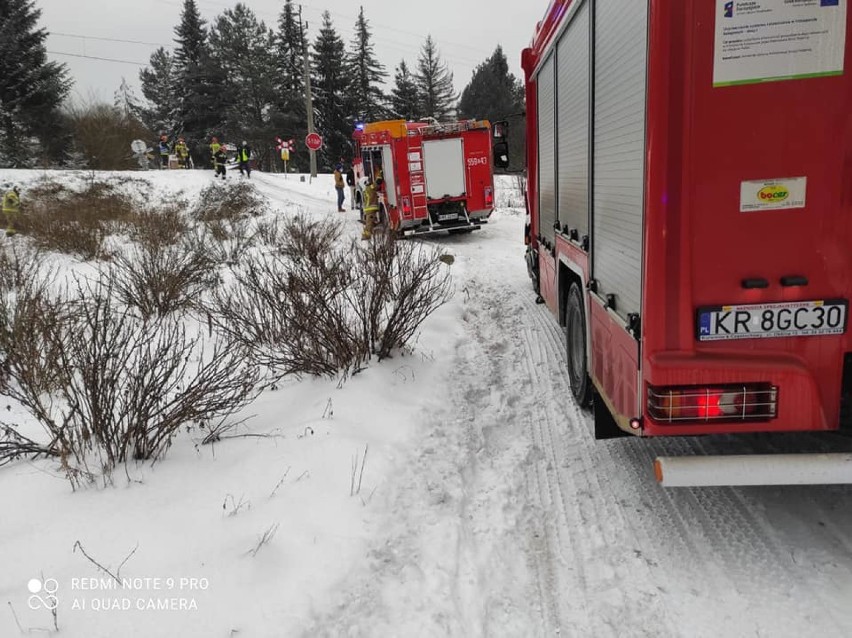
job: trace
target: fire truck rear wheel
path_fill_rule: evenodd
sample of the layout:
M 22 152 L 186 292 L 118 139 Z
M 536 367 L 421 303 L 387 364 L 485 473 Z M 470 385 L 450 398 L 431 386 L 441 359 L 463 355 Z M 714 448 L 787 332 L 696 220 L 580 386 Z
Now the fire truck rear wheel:
M 586 320 L 582 293 L 578 283 L 572 283 L 567 296 L 565 312 L 568 371 L 571 384 L 572 394 L 580 407 L 587 407 L 591 404 L 592 394 L 592 387 L 587 366 Z

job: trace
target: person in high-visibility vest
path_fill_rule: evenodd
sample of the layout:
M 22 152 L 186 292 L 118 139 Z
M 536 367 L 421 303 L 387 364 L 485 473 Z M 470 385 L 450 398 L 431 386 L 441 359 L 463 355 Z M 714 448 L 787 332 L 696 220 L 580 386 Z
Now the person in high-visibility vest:
M 169 156 L 171 151 L 167 135 L 161 135 L 157 146 L 160 159 L 160 169 L 169 169 Z
M 383 184 L 380 177 L 375 184 L 371 181 L 368 182 L 364 190 L 363 197 L 363 209 L 365 221 L 365 225 L 362 234 L 361 240 L 369 240 L 372 235 L 373 228 L 377 221 L 376 218 L 379 210 L 378 195 L 378 189 Z
M 246 141 L 244 140 L 238 148 L 237 151 L 237 158 L 239 170 L 241 175 L 246 174 L 248 178 L 250 178 L 251 170 L 250 162 L 251 154 L 251 150 Z
M 20 201 L 19 190 L 17 186 L 12 186 L 4 195 L 2 201 L 2 211 L 7 221 L 6 236 L 12 236 L 16 234 L 15 226 L 20 210 Z
M 211 137 L 211 142 L 209 146 L 211 155 L 211 161 L 215 169 L 215 156 L 218 152 L 221 146 L 220 142 L 216 136 Z

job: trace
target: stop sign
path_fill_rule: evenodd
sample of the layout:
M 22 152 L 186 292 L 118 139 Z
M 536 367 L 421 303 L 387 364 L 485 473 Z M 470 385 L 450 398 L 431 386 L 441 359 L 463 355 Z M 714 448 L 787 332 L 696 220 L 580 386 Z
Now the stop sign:
M 305 143 L 308 148 L 313 151 L 319 150 L 322 146 L 323 141 L 321 136 L 316 133 L 309 133 L 305 139 Z

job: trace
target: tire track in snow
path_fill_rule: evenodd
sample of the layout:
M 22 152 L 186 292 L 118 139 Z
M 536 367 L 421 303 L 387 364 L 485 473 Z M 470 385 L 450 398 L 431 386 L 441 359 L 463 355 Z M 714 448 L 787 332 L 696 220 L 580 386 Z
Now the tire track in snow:
M 389 526 L 375 550 L 372 568 L 352 579 L 343 604 L 319 625 L 334 630 L 310 635 L 583 636 L 852 635 L 852 616 L 847 605 L 852 561 L 843 531 L 852 528 L 852 492 L 846 488 L 777 493 L 727 488 L 664 490 L 653 481 L 650 463 L 658 455 L 761 451 L 761 442 L 741 437 L 725 439 L 623 439 L 595 443 L 589 416 L 577 408 L 570 395 L 562 332 L 548 311 L 535 304 L 519 258 L 499 244 L 490 246 L 487 260 L 478 240 L 447 242 L 467 262 L 466 341 L 457 352 L 458 375 L 449 381 L 452 405 L 427 423 L 423 452 L 403 477 L 410 485 L 398 493 L 410 498 L 409 486 L 425 483 L 426 506 L 398 504 L 393 510 L 408 520 Z M 381 596 L 402 590 L 410 606 L 393 609 Z

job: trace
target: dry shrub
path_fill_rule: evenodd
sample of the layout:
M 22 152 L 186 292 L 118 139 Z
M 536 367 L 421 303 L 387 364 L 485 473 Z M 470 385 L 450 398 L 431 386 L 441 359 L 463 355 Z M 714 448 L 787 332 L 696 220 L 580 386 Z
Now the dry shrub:
M 45 258 L 44 252 L 28 243 L 12 242 L 6 242 L 0 248 L 0 293 L 20 288 L 37 276 L 41 269 Z
M 354 244 L 351 252 L 355 264 L 353 281 L 347 293 L 359 319 L 364 340 L 379 360 L 390 357 L 394 351 L 404 346 L 413 338 L 423 321 L 452 296 L 451 277 L 441 258 L 441 250 L 418 242 L 398 241 L 390 235 L 381 235 L 366 244 Z
M 46 190 L 44 194 L 28 193 L 26 204 L 26 213 L 22 218 L 22 231 L 30 235 L 38 246 L 48 250 L 72 254 L 87 260 L 105 256 L 103 241 L 115 224 L 127 222 L 135 210 L 132 201 L 114 190 L 108 183 L 96 182 L 81 192 L 65 190 L 55 193 Z
M 347 303 L 343 293 L 350 279 L 345 269 L 350 265 L 326 244 L 309 244 L 306 251 L 297 251 L 294 244 L 285 243 L 281 252 L 269 254 L 251 254 L 238 266 L 233 268 L 234 285 L 227 289 L 218 289 L 208 310 L 209 320 L 223 333 L 242 344 L 259 364 L 266 366 L 276 377 L 291 374 L 330 375 L 342 370 L 347 371 L 365 358 L 366 352 L 359 352 L 360 344 L 347 317 Z M 302 241 L 311 224 L 299 218 L 285 224 L 285 234 L 297 241 Z M 315 238 L 331 231 L 329 227 L 315 232 Z
M 116 170 L 136 168 L 137 163 L 130 153 L 130 144 L 135 139 L 151 139 L 151 132 L 134 117 L 126 115 L 111 105 L 93 103 L 68 107 L 68 113 L 76 144 L 80 149 L 89 167 L 98 170 Z
M 109 277 L 118 297 L 127 305 L 137 309 L 142 317 L 162 316 L 191 307 L 205 290 L 214 286 L 218 280 L 214 260 L 206 253 L 187 249 L 181 245 L 163 245 L 154 241 L 138 245 L 113 254 L 113 265 L 109 272 Z
M 243 345 L 259 363 L 269 368 L 276 377 L 291 374 L 332 375 L 342 371 L 344 375 L 357 371 L 374 353 L 381 360 L 408 342 L 428 315 L 450 298 L 451 288 L 448 270 L 439 260 L 439 252 L 419 244 L 382 239 L 364 244 L 339 245 L 339 226 L 330 222 L 317 222 L 298 217 L 283 223 L 280 236 L 282 242 L 278 250 L 269 254 L 248 256 L 241 266 L 233 269 L 234 285 L 217 291 L 208 310 L 209 320 L 222 332 Z
M 256 243 L 257 233 L 252 220 L 244 218 L 226 219 L 210 220 L 205 223 L 206 235 L 202 241 L 215 263 L 233 265 L 239 262 Z
M 184 217 L 181 204 L 173 204 L 157 209 L 136 210 L 128 218 L 130 237 L 140 245 L 153 248 L 171 245 L 179 243 L 188 230 L 188 224 Z
M 202 191 L 192 214 L 195 219 L 206 222 L 220 220 L 228 220 L 233 221 L 262 215 L 267 209 L 266 202 L 248 182 L 239 181 L 225 185 L 215 183 L 208 186 Z
M 278 216 L 266 219 L 259 220 L 256 225 L 256 238 L 265 245 L 271 247 L 278 247 L 282 242 L 282 238 L 284 230 L 282 222 Z
M 190 336 L 182 322 L 170 317 L 146 321 L 116 307 L 114 295 L 107 279 L 90 284 L 79 283 L 63 296 L 48 294 L 46 284 L 35 284 L 3 300 L 0 340 L 11 382 L 6 385 L 6 393 L 21 404 L 44 427 L 48 440 L 44 445 L 6 434 L 0 447 L 0 462 L 14 452 L 9 446 L 19 445 L 17 453 L 44 454 L 59 457 L 73 486 L 102 472 L 107 477 L 118 464 L 132 460 L 160 459 L 182 426 L 230 416 L 256 397 L 257 370 L 236 344 L 224 341 L 207 342 L 200 336 Z M 46 387 L 43 377 L 47 353 L 52 353 L 52 377 Z

